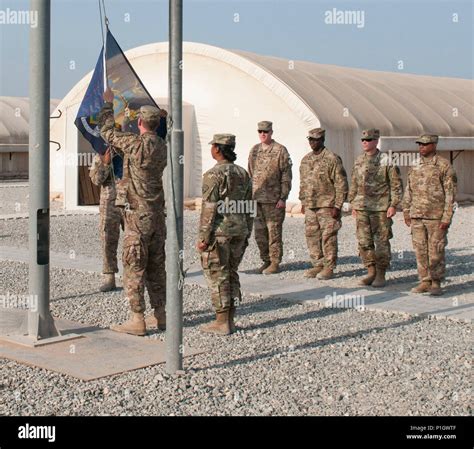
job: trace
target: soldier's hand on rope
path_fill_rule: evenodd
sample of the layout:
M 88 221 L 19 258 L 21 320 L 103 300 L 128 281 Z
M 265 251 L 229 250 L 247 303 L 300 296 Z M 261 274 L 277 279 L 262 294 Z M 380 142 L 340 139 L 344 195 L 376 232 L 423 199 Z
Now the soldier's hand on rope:
M 388 208 L 387 213 L 387 218 L 389 218 L 393 217 L 396 213 L 396 208 L 391 206 L 391 207 Z
M 104 164 L 109 165 L 111 162 L 111 150 L 109 146 L 104 154 L 100 156 L 101 159 Z
M 110 87 L 107 87 L 107 88 L 104 93 L 103 96 L 104 101 L 109 103 L 113 103 L 114 99 L 114 94 Z
M 159 112 L 160 117 L 162 118 L 166 118 L 168 114 L 168 112 L 164 109 L 160 109 Z
M 332 218 L 337 220 L 338 219 L 339 219 L 341 211 L 339 208 L 335 207 L 333 208 L 332 208 L 330 213 Z
M 197 250 L 201 252 L 206 250 L 208 246 L 208 244 L 204 242 L 200 241 L 201 242 L 198 242 L 196 246 Z

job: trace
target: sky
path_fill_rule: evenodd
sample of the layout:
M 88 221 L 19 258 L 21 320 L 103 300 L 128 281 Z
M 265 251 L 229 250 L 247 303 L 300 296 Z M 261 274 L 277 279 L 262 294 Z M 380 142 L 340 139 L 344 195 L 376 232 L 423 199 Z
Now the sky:
M 184 40 L 209 44 L 229 49 L 236 49 L 293 60 L 301 60 L 374 70 L 472 79 L 474 72 L 473 44 L 474 40 L 474 2 L 470 0 L 367 0 L 361 1 L 281 0 L 184 0 Z M 94 69 L 102 44 L 98 0 L 51 0 L 51 98 L 62 99 L 85 74 Z M 104 0 L 111 30 L 123 50 L 154 42 L 166 41 L 168 37 L 168 0 Z M 0 22 L 0 96 L 28 96 L 28 64 L 29 26 Z M 328 23 L 334 10 L 341 13 L 345 11 L 358 11 L 364 22 L 337 24 Z M 0 0 L 0 20 L 3 12 L 29 10 L 29 0 Z

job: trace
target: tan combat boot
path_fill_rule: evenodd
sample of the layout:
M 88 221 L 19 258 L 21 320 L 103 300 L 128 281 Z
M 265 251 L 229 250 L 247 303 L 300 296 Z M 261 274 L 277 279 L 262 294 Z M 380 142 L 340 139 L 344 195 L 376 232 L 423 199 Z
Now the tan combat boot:
M 229 310 L 229 323 L 230 333 L 235 333 L 236 331 L 235 321 L 234 323 L 236 309 L 235 307 L 231 307 Z
M 434 280 L 432 280 L 431 285 L 430 292 L 430 296 L 439 296 L 443 293 L 441 288 L 440 281 Z
M 332 278 L 333 276 L 333 270 L 330 268 L 326 267 L 317 275 L 317 279 L 322 280 L 328 280 Z
M 256 270 L 260 273 L 263 273 L 264 270 L 270 266 L 271 262 L 270 261 L 266 261 Z
M 230 335 L 231 332 L 229 322 L 230 310 L 225 311 L 216 313 L 216 320 L 208 324 L 204 325 L 200 327 L 200 331 L 204 333 L 209 333 L 223 336 Z
M 425 293 L 430 292 L 431 288 L 431 281 L 421 281 L 419 285 L 411 289 L 411 292 L 416 293 Z
M 144 336 L 146 333 L 146 327 L 144 318 L 144 314 L 141 312 L 137 313 L 131 311 L 130 320 L 121 325 L 114 325 L 109 328 L 112 330 L 118 332 L 125 333 L 138 336 Z
M 384 287 L 386 283 L 385 276 L 386 270 L 383 268 L 376 268 L 376 275 L 374 280 L 371 285 L 371 286 L 375 288 L 379 288 Z
M 115 274 L 111 273 L 113 274 L 104 274 L 103 277 L 103 282 L 101 286 L 100 287 L 100 291 L 102 292 L 106 292 L 114 290 L 116 288 L 115 279 Z
M 155 308 L 152 315 L 150 315 L 145 319 L 145 323 L 147 328 L 157 328 L 162 331 L 166 330 L 166 314 L 165 309 L 159 309 Z
M 323 266 L 317 266 L 310 269 L 309 269 L 304 273 L 304 277 L 309 278 L 316 278 L 319 273 L 323 270 Z
M 371 285 L 375 278 L 376 274 L 376 270 L 375 265 L 370 265 L 368 268 L 368 275 L 360 280 L 359 283 L 359 285 L 364 286 Z
M 274 274 L 279 272 L 280 271 L 278 262 L 271 262 L 271 263 L 262 273 L 265 275 Z

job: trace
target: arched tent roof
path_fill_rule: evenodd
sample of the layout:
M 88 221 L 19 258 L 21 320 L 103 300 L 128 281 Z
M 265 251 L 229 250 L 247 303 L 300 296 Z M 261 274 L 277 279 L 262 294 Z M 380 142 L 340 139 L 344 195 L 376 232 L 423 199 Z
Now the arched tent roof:
M 237 50 L 228 50 L 204 44 L 185 42 L 183 47 L 184 59 L 187 53 L 220 60 L 242 71 L 261 82 L 279 96 L 311 126 L 320 125 L 330 129 L 351 130 L 377 126 L 383 135 L 417 135 L 427 130 L 443 136 L 474 136 L 474 81 L 470 80 L 364 70 L 302 61 L 294 61 Z M 157 53 L 168 53 L 168 43 L 157 43 L 137 47 L 125 53 L 133 65 L 134 61 Z M 81 101 L 77 94 L 82 92 L 90 80 L 91 72 L 79 82 L 62 102 Z
M 293 186 L 289 200 L 297 200 L 299 183 L 299 162 L 309 150 L 306 134 L 309 129 L 320 126 L 327 129 L 326 146 L 340 155 L 348 172 L 360 150 L 360 129 L 377 126 L 387 143 L 389 138 L 396 139 L 401 151 L 417 151 L 414 137 L 424 132 L 432 132 L 451 140 L 445 149 L 472 149 L 474 130 L 474 81 L 371 71 L 263 56 L 237 50 L 233 51 L 199 43 L 185 42 L 183 46 L 183 99 L 188 105 L 184 118 L 185 142 L 185 195 L 199 196 L 202 173 L 214 164 L 208 150 L 208 143 L 216 132 L 230 132 L 237 136 L 238 164 L 245 166 L 250 148 L 257 142 L 256 123 L 262 120 L 274 121 L 275 139 L 288 147 L 293 163 Z M 168 95 L 168 43 L 155 43 L 138 47 L 125 52 L 131 64 L 153 97 L 166 99 Z M 78 146 L 77 131 L 72 124 L 91 78 L 91 72 L 74 86 L 57 107 L 64 113 L 61 118 L 51 122 L 51 139 L 59 142 L 67 152 Z M 469 192 L 473 189 L 470 175 L 461 171 L 473 169 L 474 153 L 466 151 L 456 163 L 463 183 L 460 189 Z M 54 191 L 62 191 L 67 181 L 66 171 L 58 162 L 52 182 Z M 51 161 L 57 160 L 64 154 L 51 146 Z M 453 139 L 457 139 L 457 148 L 452 147 Z
M 18 144 L 28 145 L 29 127 L 29 118 L 30 114 L 29 105 L 29 98 L 25 97 L 0 97 L 0 145 L 20 145 Z M 50 109 L 51 111 L 57 107 L 61 100 L 53 99 L 50 102 Z

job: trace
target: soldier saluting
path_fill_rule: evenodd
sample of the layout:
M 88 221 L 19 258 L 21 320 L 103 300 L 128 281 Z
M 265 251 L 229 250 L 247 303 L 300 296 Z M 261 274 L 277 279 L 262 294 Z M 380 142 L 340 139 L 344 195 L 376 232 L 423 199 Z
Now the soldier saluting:
M 308 140 L 312 151 L 303 157 L 300 167 L 300 189 L 299 198 L 302 204 L 302 211 L 305 215 L 305 231 L 307 243 L 313 267 L 304 274 L 306 278 L 330 279 L 336 266 L 337 256 L 337 234 L 341 226 L 341 208 L 346 199 L 348 190 L 347 176 L 340 157 L 325 147 L 325 129 L 317 128 L 309 131 Z
M 412 240 L 417 262 L 420 284 L 410 291 L 417 293 L 429 292 L 433 297 L 442 294 L 441 283 L 445 273 L 445 247 L 447 243 L 447 234 L 454 212 L 457 178 L 454 170 L 448 161 L 436 154 L 436 148 L 438 141 L 438 135 L 424 134 L 415 141 L 419 146 L 420 158 L 419 163 L 412 166 L 409 171 L 403 204 L 404 219 L 407 226 L 411 226 Z
M 402 199 L 402 184 L 398 167 L 390 162 L 387 158 L 382 158 L 381 153 L 377 147 L 380 134 L 379 129 L 368 129 L 362 131 L 361 140 L 364 153 L 357 158 L 352 171 L 351 184 L 349 192 L 349 201 L 352 205 L 352 214 L 356 217 L 357 235 L 360 256 L 369 273 L 360 281 L 360 285 L 371 285 L 375 287 L 383 287 L 385 283 L 385 273 L 390 263 L 391 255 L 390 240 L 393 236 L 392 231 L 392 218 L 396 213 L 396 208 Z

